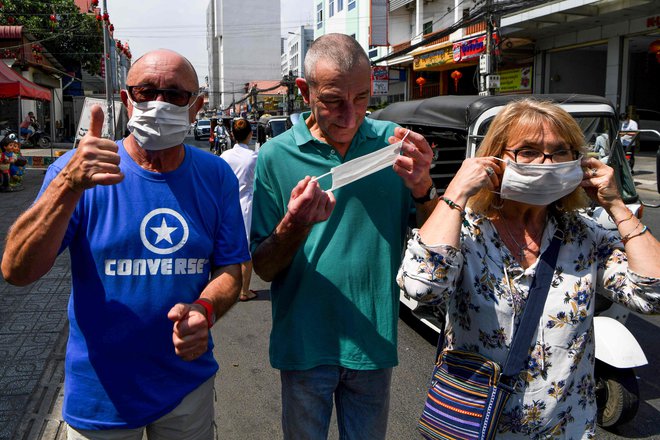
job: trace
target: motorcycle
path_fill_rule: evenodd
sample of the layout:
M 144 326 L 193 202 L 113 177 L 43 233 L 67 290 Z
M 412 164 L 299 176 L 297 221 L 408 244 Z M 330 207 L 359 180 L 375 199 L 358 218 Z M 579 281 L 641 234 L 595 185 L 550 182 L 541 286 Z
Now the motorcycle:
M 27 140 L 23 140 L 23 148 L 35 147 L 36 148 L 50 148 L 51 144 L 51 138 L 43 131 L 38 123 L 34 122 L 31 126 L 35 129 Z
M 229 140 L 227 135 L 217 137 L 213 134 L 209 139 L 211 146 L 210 151 L 215 155 L 219 156 L 225 151 L 229 149 Z

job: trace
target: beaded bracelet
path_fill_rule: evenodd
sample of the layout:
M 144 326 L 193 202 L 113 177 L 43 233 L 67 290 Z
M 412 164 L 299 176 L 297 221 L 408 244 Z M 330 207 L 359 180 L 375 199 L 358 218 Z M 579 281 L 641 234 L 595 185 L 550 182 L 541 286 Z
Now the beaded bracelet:
M 446 203 L 450 208 L 455 209 L 459 211 L 463 217 L 465 216 L 465 212 L 462 206 L 461 206 L 450 199 L 446 197 L 442 196 L 439 198 Z
M 617 226 L 617 227 L 624 222 L 629 220 L 633 218 L 635 213 L 631 212 L 629 217 L 626 218 L 615 222 L 615 226 Z
M 621 239 L 621 240 L 624 245 L 631 239 L 635 237 L 643 235 L 644 233 L 648 231 L 648 228 L 645 224 L 644 226 L 640 232 L 636 234 L 632 235 L 631 234 L 636 228 L 637 230 L 637 225 L 631 232 Z M 641 222 L 637 224 L 639 225 L 638 226 L 642 223 Z

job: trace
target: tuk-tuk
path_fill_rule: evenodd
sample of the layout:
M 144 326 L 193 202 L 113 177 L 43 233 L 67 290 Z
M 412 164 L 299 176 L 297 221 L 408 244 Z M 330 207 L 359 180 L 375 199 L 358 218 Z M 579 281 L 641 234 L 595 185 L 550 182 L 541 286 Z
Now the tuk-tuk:
M 599 96 L 573 94 L 569 95 L 534 95 L 470 96 L 441 96 L 420 100 L 394 103 L 371 114 L 371 118 L 391 121 L 423 135 L 434 149 L 431 176 L 439 192 L 443 193 L 465 159 L 474 156 L 492 121 L 499 111 L 509 102 L 527 97 L 554 102 L 562 107 L 575 118 L 582 129 L 589 148 L 595 151 L 595 145 L 599 136 L 608 141 L 607 157 L 602 159 L 615 170 L 615 175 L 624 201 L 637 216 L 641 217 L 642 209 L 626 156 L 618 135 L 618 119 L 616 110 L 609 100 Z M 609 428 L 630 420 L 636 415 L 639 399 L 639 391 L 633 367 L 644 365 L 648 362 L 634 336 L 623 325 L 628 315 L 628 310 L 598 295 L 595 307 L 594 331 L 596 343 L 596 388 L 599 425 Z M 444 326 L 444 311 L 436 306 L 423 305 L 408 297 L 401 291 L 400 302 L 412 311 L 413 316 L 438 333 L 442 333 Z M 583 212 L 609 229 L 617 229 L 612 220 L 602 208 L 595 206 Z

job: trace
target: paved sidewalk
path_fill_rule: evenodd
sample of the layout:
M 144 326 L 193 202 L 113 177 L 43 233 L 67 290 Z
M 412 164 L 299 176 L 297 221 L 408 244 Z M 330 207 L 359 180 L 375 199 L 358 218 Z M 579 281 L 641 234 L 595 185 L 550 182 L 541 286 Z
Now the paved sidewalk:
M 69 258 L 66 253 L 59 257 L 53 269 L 38 281 L 24 288 L 12 286 L 0 278 L 0 439 L 37 439 L 47 432 L 59 429 L 59 409 L 53 407 L 61 387 L 63 376 L 62 370 L 66 337 L 66 310 L 70 289 Z M 3 242 L 9 227 L 14 221 L 33 201 L 41 185 L 44 175 L 41 170 L 28 170 L 25 174 L 22 191 L 6 193 L 0 193 L 0 202 L 3 214 L 0 218 L 0 238 Z M 56 434 L 43 437 L 56 439 Z M 49 414 L 57 414 L 55 419 Z

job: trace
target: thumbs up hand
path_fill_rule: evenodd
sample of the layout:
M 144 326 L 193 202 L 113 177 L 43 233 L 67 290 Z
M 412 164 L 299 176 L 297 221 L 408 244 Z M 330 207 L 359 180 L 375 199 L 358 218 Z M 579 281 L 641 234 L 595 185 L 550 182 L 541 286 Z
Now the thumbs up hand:
M 99 185 L 113 185 L 122 181 L 124 176 L 119 167 L 120 157 L 118 153 L 118 147 L 114 141 L 101 137 L 104 118 L 104 114 L 100 106 L 96 105 L 91 108 L 91 116 L 89 129 L 86 135 L 82 138 L 74 155 L 61 172 L 71 190 L 81 193 L 86 189 Z

